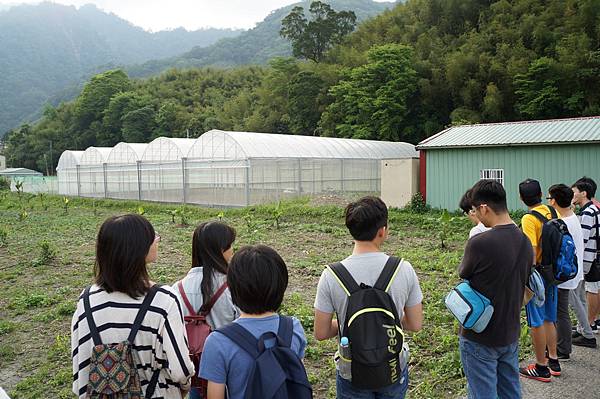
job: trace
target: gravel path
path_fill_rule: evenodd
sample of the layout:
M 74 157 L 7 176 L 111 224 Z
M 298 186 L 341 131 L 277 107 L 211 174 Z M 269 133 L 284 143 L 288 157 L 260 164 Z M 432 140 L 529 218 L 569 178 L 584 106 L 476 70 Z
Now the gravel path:
M 585 399 L 600 398 L 600 349 L 592 349 L 573 346 L 573 352 L 569 361 L 561 361 L 562 375 L 559 377 L 553 377 L 552 382 L 548 383 L 544 383 L 524 378 L 521 378 L 522 391 L 524 399 L 568 399 L 572 398 L 579 399 Z

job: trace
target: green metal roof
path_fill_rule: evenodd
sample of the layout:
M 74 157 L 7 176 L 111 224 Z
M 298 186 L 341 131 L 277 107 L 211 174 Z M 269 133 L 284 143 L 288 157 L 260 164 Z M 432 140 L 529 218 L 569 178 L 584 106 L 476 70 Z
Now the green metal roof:
M 514 122 L 457 126 L 449 128 L 420 142 L 417 147 L 418 150 L 427 149 L 458 147 L 507 146 L 521 146 L 545 144 L 576 143 L 600 143 L 600 115 L 595 117 Z

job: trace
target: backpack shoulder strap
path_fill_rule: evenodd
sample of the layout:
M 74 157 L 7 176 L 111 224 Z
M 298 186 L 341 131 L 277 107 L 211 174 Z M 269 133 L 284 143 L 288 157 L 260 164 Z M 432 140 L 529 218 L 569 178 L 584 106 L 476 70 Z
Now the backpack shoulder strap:
M 187 296 L 184 289 L 183 282 L 180 280 L 177 285 L 178 286 L 178 290 L 183 301 L 185 306 L 190 314 L 191 315 L 195 315 L 196 313 Z
M 349 296 L 360 289 L 360 287 L 355 280 L 341 262 L 338 262 L 327 267 L 343 289 L 346 293 Z
M 133 344 L 136 335 L 151 304 L 158 290 L 159 286 L 156 284 L 150 288 L 145 297 L 136 316 L 135 320 L 127 341 L 131 344 Z
M 214 293 L 209 302 L 201 307 L 199 314 L 206 316 L 211 312 L 212 308 L 228 287 L 228 283 L 224 282 L 215 293 Z
M 549 209 L 551 216 L 552 219 L 558 219 L 558 214 L 555 208 L 551 206 L 548 205 L 547 208 Z
M 381 273 L 374 286 L 376 288 L 387 292 L 389 289 L 399 269 L 400 264 L 403 263 L 401 259 L 396 257 L 390 256 L 387 261 Z
M 542 222 L 542 224 L 545 224 L 548 220 L 547 218 L 542 215 L 542 214 L 537 211 L 531 210 L 533 211 L 529 211 L 528 214 L 532 215 Z
M 237 323 L 234 322 L 216 331 L 224 335 L 233 341 L 237 345 L 249 354 L 255 359 L 259 356 L 258 347 L 258 340 L 248 331 Z
M 91 336 L 93 340 L 95 347 L 102 344 L 100 336 L 96 325 L 94 321 L 89 299 L 91 287 L 87 287 L 84 292 L 83 296 L 84 310 L 86 317 Z
M 293 320 L 291 317 L 279 315 L 279 326 L 277 334 L 280 339 L 283 346 L 290 348 L 292 340 L 293 334 Z

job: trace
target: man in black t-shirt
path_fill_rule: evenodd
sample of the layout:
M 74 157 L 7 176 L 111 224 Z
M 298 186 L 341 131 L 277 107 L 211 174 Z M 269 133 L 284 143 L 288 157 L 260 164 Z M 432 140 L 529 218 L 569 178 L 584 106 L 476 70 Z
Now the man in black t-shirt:
M 492 180 L 481 180 L 472 187 L 471 197 L 474 213 L 485 226 L 493 228 L 470 239 L 466 246 L 463 260 L 459 268 L 460 277 L 469 281 L 473 288 L 488 298 L 494 307 L 494 313 L 486 329 L 480 333 L 461 328 L 459 340 L 461 358 L 468 385 L 469 397 L 521 398 L 518 363 L 518 343 L 520 332 L 520 311 L 523 299 L 524 289 L 533 261 L 533 251 L 529 240 L 514 223 L 508 214 L 505 191 L 501 184 Z

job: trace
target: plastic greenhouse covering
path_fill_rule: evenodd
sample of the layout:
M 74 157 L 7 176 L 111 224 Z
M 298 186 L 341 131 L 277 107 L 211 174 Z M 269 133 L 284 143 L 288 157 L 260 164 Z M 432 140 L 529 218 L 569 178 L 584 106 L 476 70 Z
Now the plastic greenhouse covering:
M 413 145 L 406 143 L 289 135 L 212 130 L 195 139 L 160 137 L 148 144 L 132 143 L 119 143 L 113 148 L 90 147 L 85 151 L 64 151 L 57 167 L 60 193 L 68 195 L 146 200 L 179 203 L 191 203 L 212 206 L 241 206 L 271 202 L 299 196 L 333 194 L 337 195 L 378 194 L 380 190 L 381 160 L 417 158 L 418 154 Z

